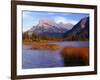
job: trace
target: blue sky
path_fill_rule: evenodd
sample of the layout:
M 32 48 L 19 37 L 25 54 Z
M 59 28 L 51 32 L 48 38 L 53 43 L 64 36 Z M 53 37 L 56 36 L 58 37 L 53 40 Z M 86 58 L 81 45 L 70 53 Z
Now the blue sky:
M 80 19 L 85 18 L 83 17 L 87 17 L 90 15 L 88 14 L 84 14 L 80 13 L 82 14 L 76 13 L 68 13 L 54 12 L 42 12 L 44 11 L 41 12 L 37 11 L 39 12 L 35 11 L 24 11 L 22 12 L 23 24 L 22 22 L 23 26 L 23 32 L 29 29 L 34 25 L 37 25 L 39 22 L 39 20 L 46 19 L 52 20 L 56 22 L 57 23 L 61 22 L 66 24 L 67 23 L 71 23 L 75 25 L 76 23 L 80 21 Z

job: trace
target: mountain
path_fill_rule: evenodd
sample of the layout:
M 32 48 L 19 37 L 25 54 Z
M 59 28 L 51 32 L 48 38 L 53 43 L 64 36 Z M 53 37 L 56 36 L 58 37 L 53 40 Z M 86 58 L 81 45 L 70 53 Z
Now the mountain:
M 34 34 L 34 35 L 41 36 L 54 37 L 62 37 L 65 32 L 69 30 L 69 27 L 71 27 L 72 29 L 73 25 L 74 24 L 68 23 L 69 24 L 58 23 L 58 24 L 54 21 L 53 20 L 43 19 L 42 21 L 41 19 L 37 25 L 32 27 L 31 29 L 27 31 L 28 35 L 31 36 Z
M 54 22 L 56 21 L 46 19 L 40 20 L 38 24 L 35 26 L 34 26 L 30 29 L 23 33 L 24 36 L 25 34 L 25 37 L 30 37 L 35 39 L 36 38 L 40 39 L 38 38 L 45 39 L 52 39 L 50 40 L 55 39 L 63 40 L 76 41 L 74 40 L 78 41 L 82 41 L 89 40 L 89 17 L 84 17 L 86 18 L 82 18 L 76 25 L 74 25 L 70 23 L 65 24 L 61 22 L 59 23 Z
M 89 17 L 86 17 L 82 19 L 70 30 L 65 32 L 63 36 L 63 38 L 65 38 L 67 40 L 88 40 L 89 38 Z

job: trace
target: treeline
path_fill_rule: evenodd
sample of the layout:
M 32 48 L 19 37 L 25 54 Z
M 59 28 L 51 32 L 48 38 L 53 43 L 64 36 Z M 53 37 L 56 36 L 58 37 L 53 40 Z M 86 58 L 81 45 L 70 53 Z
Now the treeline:
M 89 31 L 83 31 L 79 33 L 73 33 L 75 32 L 68 34 L 65 35 L 67 36 L 63 36 L 64 39 L 68 41 L 88 41 L 89 39 Z
M 51 36 L 53 37 L 49 36 L 38 36 L 34 34 L 33 34 L 29 36 L 29 34 L 27 33 L 23 33 L 23 40 L 27 40 L 36 41 L 45 40 L 58 41 L 88 41 L 89 40 L 89 36 L 87 35 L 82 35 L 70 34 L 69 36 L 63 37 L 57 37 Z
M 23 38 L 21 39 L 25 40 L 38 41 L 42 40 L 46 40 L 59 41 L 63 41 L 64 39 L 60 37 L 56 37 L 52 36 L 53 37 L 49 36 L 38 36 L 34 34 L 33 34 L 29 36 L 28 33 L 23 33 L 22 37 L 23 35 Z

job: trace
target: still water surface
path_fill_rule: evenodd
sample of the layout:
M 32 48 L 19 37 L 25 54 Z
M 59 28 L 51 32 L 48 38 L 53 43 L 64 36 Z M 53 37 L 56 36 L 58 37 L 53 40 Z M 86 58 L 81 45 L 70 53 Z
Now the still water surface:
M 22 68 L 24 69 L 39 68 L 44 68 L 59 67 L 64 67 L 63 59 L 62 58 L 60 54 L 61 50 L 51 51 L 53 50 L 35 50 L 31 49 L 31 46 L 29 46 L 23 45 L 22 60 Z M 77 47 L 82 46 L 89 46 L 89 42 L 87 41 L 83 41 L 85 42 L 62 42 L 50 43 L 53 44 L 57 44 L 63 47 L 66 46 L 79 46 Z

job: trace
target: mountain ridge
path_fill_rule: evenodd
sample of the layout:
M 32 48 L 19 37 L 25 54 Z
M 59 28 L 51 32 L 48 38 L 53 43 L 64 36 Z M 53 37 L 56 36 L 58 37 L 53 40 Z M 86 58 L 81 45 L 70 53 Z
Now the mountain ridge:
M 59 39 L 67 41 L 68 40 L 73 41 L 77 40 L 75 41 L 79 40 L 77 41 L 84 40 L 89 40 L 89 17 L 85 17 L 81 19 L 77 24 L 73 25 L 70 23 L 69 22 L 67 27 L 67 25 L 62 23 L 62 22 L 58 24 L 53 21 L 47 20 L 40 20 L 38 24 L 37 25 L 32 27 L 32 28 L 25 32 L 23 33 L 30 37 L 33 38 L 31 37 L 37 38 L 37 36 L 41 38 L 42 40 L 42 38 L 45 39 L 52 39 L 53 38 L 58 39 L 59 37 Z M 69 27 L 70 27 L 70 29 L 66 28 Z
M 78 40 L 78 38 L 90 39 L 89 38 L 89 17 L 84 17 L 86 18 L 83 18 L 70 30 L 66 32 L 65 32 L 63 37 L 66 37 L 67 40 L 70 40 L 74 38 L 74 40 Z
M 69 23 L 68 24 L 68 26 L 67 25 L 67 24 L 59 23 L 58 25 L 56 22 L 49 20 L 40 20 L 38 24 L 37 25 L 32 27 L 31 29 L 27 31 L 30 35 L 34 34 L 38 36 L 52 36 L 59 37 L 57 36 L 61 37 L 61 33 L 63 36 L 64 32 L 68 31 L 67 27 L 71 27 L 73 27 L 73 24 Z M 58 34 L 59 34 L 59 35 L 58 36 Z

